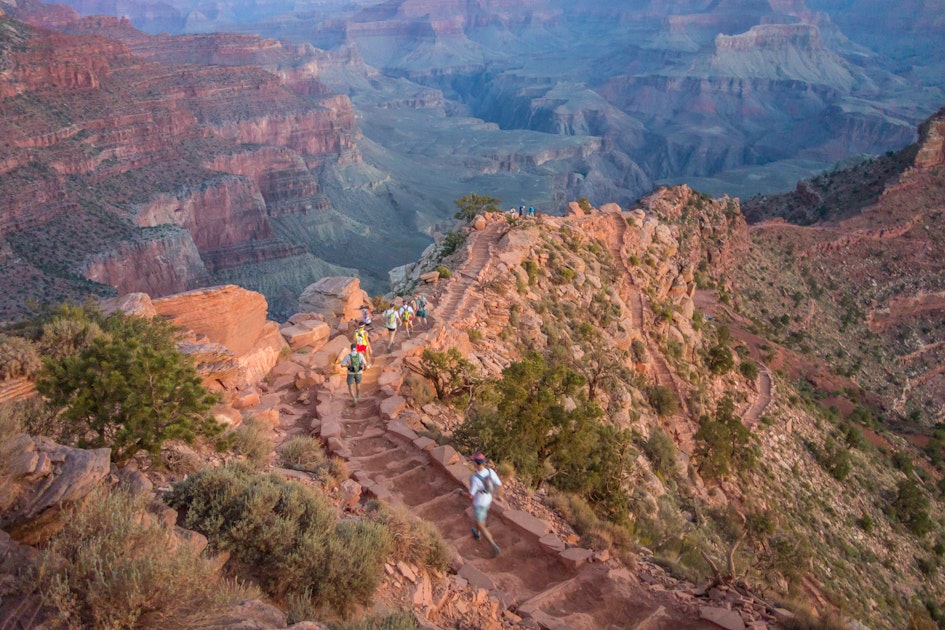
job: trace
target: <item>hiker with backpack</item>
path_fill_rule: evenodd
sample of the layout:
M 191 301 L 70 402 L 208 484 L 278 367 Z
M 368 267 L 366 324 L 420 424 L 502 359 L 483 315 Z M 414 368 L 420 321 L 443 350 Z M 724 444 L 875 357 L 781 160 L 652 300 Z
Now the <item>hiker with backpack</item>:
M 471 458 L 476 467 L 476 471 L 470 478 L 468 493 L 471 497 L 476 525 L 472 529 L 472 534 L 478 540 L 483 535 L 491 545 L 493 557 L 497 557 L 501 551 L 490 532 L 486 527 L 487 514 L 492 502 L 494 494 L 502 484 L 494 469 L 486 466 L 486 458 L 482 452 L 476 452 Z
M 354 341 L 357 347 L 357 351 L 365 356 L 367 361 L 365 368 L 370 368 L 372 360 L 372 352 L 368 333 L 364 322 L 361 322 L 358 327 L 354 335 Z
M 369 306 L 366 304 L 361 307 L 361 321 L 365 327 L 370 328 L 372 323 L 371 311 Z
M 360 394 L 359 387 L 362 380 L 363 371 L 366 365 L 366 360 L 363 353 L 357 351 L 357 344 L 352 343 L 350 347 L 350 352 L 343 357 L 340 363 L 341 367 L 347 368 L 347 378 L 346 380 L 349 393 L 352 397 L 353 403 L 355 406 L 359 401 Z
M 382 316 L 385 326 L 389 332 L 389 338 L 387 348 L 389 353 L 392 349 L 397 328 L 401 320 L 397 311 L 393 306 L 389 306 L 382 314 Z
M 409 300 L 400 307 L 399 314 L 402 322 L 403 322 L 407 338 L 410 339 L 415 312 Z
M 419 294 L 414 296 L 414 300 L 417 309 L 416 316 L 418 323 L 422 321 L 424 328 L 428 328 L 427 315 L 427 300 L 425 296 Z

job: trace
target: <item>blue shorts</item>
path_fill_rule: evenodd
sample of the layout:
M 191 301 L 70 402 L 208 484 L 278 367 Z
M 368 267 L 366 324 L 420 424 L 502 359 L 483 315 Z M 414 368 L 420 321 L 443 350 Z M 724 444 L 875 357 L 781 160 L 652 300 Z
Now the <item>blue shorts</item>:
M 475 522 L 479 523 L 484 523 L 486 520 L 490 505 L 483 506 L 473 506 Z

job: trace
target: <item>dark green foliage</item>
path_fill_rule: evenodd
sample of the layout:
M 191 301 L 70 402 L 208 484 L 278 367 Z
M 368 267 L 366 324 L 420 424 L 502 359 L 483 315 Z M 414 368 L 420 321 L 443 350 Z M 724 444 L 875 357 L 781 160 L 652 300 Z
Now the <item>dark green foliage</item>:
M 418 626 L 413 614 L 406 610 L 401 612 L 389 614 L 382 617 L 373 617 L 355 622 L 335 622 L 327 624 L 330 630 L 416 630 Z
M 710 348 L 706 356 L 706 365 L 713 374 L 724 374 L 730 371 L 734 366 L 734 358 L 730 349 L 726 346 L 717 344 Z
M 653 464 L 654 471 L 666 478 L 674 474 L 676 463 L 676 449 L 672 439 L 666 432 L 659 428 L 655 428 L 650 435 L 644 444 L 643 449 L 648 458 Z
M 601 409 L 587 398 L 585 391 L 586 379 L 557 358 L 547 358 L 536 352 L 529 352 L 522 361 L 513 363 L 503 371 L 502 380 L 489 384 L 455 435 L 458 443 L 469 450 L 481 449 L 498 461 L 511 464 L 523 481 L 537 488 L 548 479 L 559 488 L 580 494 L 595 504 L 610 517 L 616 519 L 625 514 L 627 500 L 622 487 L 623 477 L 630 464 L 630 436 L 628 432 L 600 422 Z
M 445 352 L 437 352 L 425 347 L 422 354 L 419 367 L 409 366 L 416 372 L 432 382 L 439 400 L 446 400 L 461 393 L 469 393 L 476 380 L 476 374 L 474 366 L 460 354 L 456 348 L 450 348 Z
M 914 479 L 904 479 L 898 483 L 896 496 L 888 507 L 889 514 L 903 524 L 910 532 L 919 537 L 923 536 L 934 528 L 934 524 L 929 514 L 929 498 L 921 487 Z
M 371 521 L 353 520 L 337 521 L 336 512 L 325 497 L 308 487 L 287 481 L 275 475 L 255 474 L 245 467 L 226 467 L 205 470 L 175 485 L 168 499 L 169 504 L 184 515 L 183 525 L 207 535 L 213 550 L 231 552 L 233 557 L 252 571 L 266 592 L 274 596 L 292 595 L 307 600 L 315 609 L 328 608 L 345 616 L 356 604 L 368 602 L 383 574 L 383 565 L 389 555 L 390 541 L 384 525 Z
M 593 208 L 587 197 L 582 197 L 577 200 L 578 205 L 584 212 L 588 213 L 592 212 Z
M 679 408 L 679 402 L 673 390 L 664 386 L 656 385 L 646 389 L 647 399 L 649 403 L 659 416 L 664 417 L 670 416 L 676 413 Z
M 757 364 L 753 360 L 747 359 L 749 360 L 742 361 L 739 365 L 739 372 L 746 378 L 750 380 L 757 380 L 759 372 Z
M 533 286 L 537 280 L 540 270 L 539 266 L 535 261 L 528 259 L 522 262 L 522 265 L 526 272 L 528 279 L 529 286 Z
M 825 442 L 824 447 L 816 453 L 818 463 L 833 477 L 839 481 L 843 481 L 849 474 L 851 467 L 850 457 L 846 446 L 838 443 L 832 438 L 828 437 Z
M 441 244 L 440 254 L 445 257 L 454 253 L 466 240 L 466 236 L 461 232 L 451 231 L 445 236 Z
M 455 218 L 469 222 L 473 220 L 477 215 L 489 212 L 500 212 L 498 205 L 501 200 L 488 196 L 473 194 L 467 194 L 454 202 L 458 209 L 454 216 Z
M 65 356 L 60 360 L 46 360 L 36 388 L 56 407 L 60 408 L 80 446 L 111 448 L 113 461 L 124 462 L 141 449 L 158 455 L 162 443 L 169 438 L 191 441 L 199 434 L 214 435 L 222 429 L 207 413 L 217 399 L 203 387 L 191 360 L 177 350 L 173 328 L 161 319 L 152 320 L 116 313 L 101 321 L 102 332 L 76 354 Z
M 897 469 L 903 472 L 908 476 L 912 475 L 914 468 L 911 456 L 907 452 L 901 451 L 897 451 L 892 455 L 891 460 L 892 465 Z
M 733 470 L 738 471 L 750 469 L 754 466 L 757 457 L 754 449 L 749 444 L 750 433 L 738 417 L 734 416 L 734 403 L 731 396 L 726 396 L 719 403 L 714 417 L 704 416 L 700 419 L 701 426 L 695 437 L 697 444 L 695 455 L 699 461 L 697 468 L 700 473 L 710 479 L 722 479 Z

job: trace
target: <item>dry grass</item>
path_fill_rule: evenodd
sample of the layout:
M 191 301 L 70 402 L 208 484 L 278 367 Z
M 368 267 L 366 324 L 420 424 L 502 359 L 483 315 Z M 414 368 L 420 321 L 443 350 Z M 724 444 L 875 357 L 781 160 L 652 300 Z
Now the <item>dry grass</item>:
M 203 615 L 253 593 L 235 584 L 222 584 L 211 563 L 188 544 L 178 544 L 172 533 L 156 520 L 146 517 L 144 500 L 121 492 L 101 489 L 92 493 L 87 504 L 70 518 L 62 532 L 53 538 L 33 576 L 32 586 L 49 608 L 58 625 L 65 627 L 130 628 L 146 626 L 187 627 L 191 618 Z

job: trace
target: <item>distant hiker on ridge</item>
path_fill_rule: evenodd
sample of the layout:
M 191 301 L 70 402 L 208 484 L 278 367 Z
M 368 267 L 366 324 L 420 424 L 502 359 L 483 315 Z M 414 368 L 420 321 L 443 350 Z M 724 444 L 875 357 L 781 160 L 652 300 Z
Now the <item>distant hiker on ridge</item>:
M 353 342 L 350 347 L 351 351 L 342 358 L 340 365 L 347 368 L 347 378 L 346 380 L 349 393 L 352 397 L 352 404 L 355 405 L 359 402 L 359 386 L 362 381 L 363 369 L 366 364 L 366 360 L 363 354 L 357 351 L 357 345 Z
M 478 470 L 470 477 L 468 494 L 471 498 L 476 525 L 472 529 L 473 536 L 478 540 L 483 535 L 491 545 L 493 557 L 497 557 L 501 551 L 486 526 L 487 514 L 492 502 L 494 493 L 502 484 L 494 469 L 486 466 L 486 459 L 483 453 L 477 452 L 471 457 Z
M 370 328 L 372 322 L 371 311 L 369 306 L 365 304 L 361 308 L 361 321 L 366 327 Z

